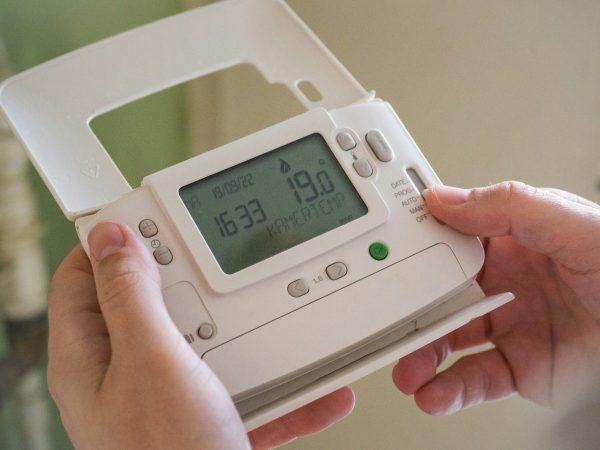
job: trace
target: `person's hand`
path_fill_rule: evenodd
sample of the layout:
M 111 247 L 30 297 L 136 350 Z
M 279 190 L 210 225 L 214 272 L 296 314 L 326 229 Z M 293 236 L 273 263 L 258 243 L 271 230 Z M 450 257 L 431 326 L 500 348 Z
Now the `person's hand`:
M 488 295 L 511 291 L 517 296 L 514 301 L 400 360 L 393 372 L 394 383 L 405 394 L 414 394 L 417 405 L 425 412 L 436 415 L 446 415 L 488 400 L 500 399 L 515 392 L 526 398 L 545 406 L 565 405 L 579 397 L 596 393 L 589 390 L 599 388 L 600 362 L 600 206 L 564 191 L 533 188 L 521 183 L 507 182 L 485 188 L 468 190 L 439 186 L 428 191 L 426 195 L 427 207 L 439 220 L 464 233 L 483 237 L 486 255 L 485 264 L 479 276 L 480 285 Z M 451 351 L 470 348 L 485 343 L 492 343 L 494 347 L 463 357 L 446 370 L 436 374 L 437 368 Z
M 249 440 L 257 448 L 272 448 L 298 436 L 318 432 L 351 412 L 354 401 L 352 392 L 346 387 L 250 433 L 248 438 L 240 418 L 226 390 L 210 369 L 192 350 L 170 319 L 163 302 L 158 271 L 152 258 L 130 229 L 119 223 L 102 223 L 90 233 L 91 264 L 80 245 L 69 254 L 55 275 L 49 299 L 49 350 L 48 383 L 50 391 L 59 408 L 64 425 L 76 448 L 105 449 L 143 448 L 214 449 L 250 448 Z

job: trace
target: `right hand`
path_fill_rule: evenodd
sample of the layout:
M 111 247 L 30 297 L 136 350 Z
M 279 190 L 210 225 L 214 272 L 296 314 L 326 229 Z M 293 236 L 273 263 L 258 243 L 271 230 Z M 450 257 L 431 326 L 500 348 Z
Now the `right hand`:
M 600 206 L 569 193 L 557 190 L 537 189 L 517 182 L 507 182 L 495 186 L 468 190 L 439 186 L 433 188 L 426 194 L 427 206 L 438 219 L 461 232 L 484 238 L 486 260 L 478 280 L 487 295 L 511 291 L 517 296 L 514 301 L 476 320 L 400 360 L 393 373 L 393 381 L 403 393 L 414 394 L 417 405 L 426 412 L 436 415 L 446 415 L 488 400 L 499 399 L 515 392 L 542 405 L 555 406 L 571 402 L 599 389 L 600 363 Z M 462 358 L 444 372 L 436 373 L 438 367 L 451 351 L 474 347 L 487 342 L 495 347 Z

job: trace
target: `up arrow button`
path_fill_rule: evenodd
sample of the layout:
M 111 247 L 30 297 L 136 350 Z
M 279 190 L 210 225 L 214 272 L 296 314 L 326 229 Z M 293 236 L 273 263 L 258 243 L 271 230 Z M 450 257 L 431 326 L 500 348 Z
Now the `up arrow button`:
M 355 148 L 357 145 L 355 140 L 352 135 L 348 132 L 341 132 L 336 136 L 336 140 L 339 145 L 344 151 L 348 151 Z

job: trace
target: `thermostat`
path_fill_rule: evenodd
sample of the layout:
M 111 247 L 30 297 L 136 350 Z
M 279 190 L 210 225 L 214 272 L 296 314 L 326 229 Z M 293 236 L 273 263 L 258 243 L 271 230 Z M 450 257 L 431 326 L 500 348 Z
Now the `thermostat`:
M 229 391 L 248 429 L 255 428 L 390 363 L 513 299 L 510 293 L 486 297 L 475 280 L 485 258 L 479 239 L 465 236 L 437 222 L 428 211 L 421 195 L 424 188 L 441 183 L 390 104 L 364 89 L 282 0 L 228 0 L 171 17 L 108 39 L 36 67 L 6 81 L 0 89 L 0 107 L 66 216 L 74 222 L 85 250 L 89 231 L 98 223 L 109 219 L 124 222 L 137 232 L 160 268 L 165 304 L 175 324 L 196 353 L 214 370 Z M 131 189 L 88 125 L 93 117 L 168 87 L 242 63 L 254 65 L 269 82 L 286 84 L 307 109 L 305 113 L 144 178 L 139 188 Z M 299 86 L 308 81 L 323 95 L 317 101 L 306 98 Z

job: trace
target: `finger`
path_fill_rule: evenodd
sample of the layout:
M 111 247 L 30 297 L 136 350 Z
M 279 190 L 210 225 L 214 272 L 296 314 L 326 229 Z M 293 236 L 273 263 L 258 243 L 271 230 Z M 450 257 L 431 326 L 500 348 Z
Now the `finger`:
M 125 225 L 109 222 L 98 224 L 88 237 L 91 254 L 91 260 L 95 278 L 98 301 L 111 338 L 111 348 L 114 355 L 118 355 L 122 351 L 126 358 L 145 350 L 156 352 L 163 350 L 169 352 L 173 347 L 173 342 L 183 339 L 172 322 L 164 305 L 161 289 L 160 278 L 156 265 L 151 256 L 133 232 Z
M 96 383 L 98 378 L 98 368 L 107 362 L 110 354 L 107 331 L 96 300 L 96 292 L 90 263 L 81 246 L 77 246 L 65 259 L 56 272 L 51 285 L 48 303 L 49 339 L 48 383 L 55 399 L 64 392 L 57 392 L 61 387 L 69 386 L 68 392 L 73 392 L 77 386 L 84 382 Z
M 449 336 L 445 336 L 400 359 L 392 372 L 392 379 L 397 388 L 402 392 L 408 395 L 414 394 L 417 390 L 430 381 L 435 377 L 438 367 L 446 358 L 451 351 L 451 346 Z
M 577 246 L 587 246 L 583 238 L 594 236 L 600 223 L 600 212 L 596 209 L 580 203 L 575 203 L 545 190 L 534 188 L 518 182 L 506 182 L 492 186 L 467 190 L 443 186 L 435 186 L 426 193 L 427 206 L 435 216 L 450 226 L 466 234 L 490 237 L 511 235 L 516 242 L 523 246 L 548 256 L 554 257 L 568 266 L 579 263 L 569 258 L 569 250 L 581 251 Z M 579 265 L 589 266 L 589 262 L 585 262 Z M 565 234 L 564 229 L 570 230 Z
M 560 189 L 552 188 L 542 188 L 546 191 L 564 198 L 565 199 L 572 202 L 597 209 L 600 209 L 600 205 L 597 204 L 589 200 L 577 195 Z
M 392 372 L 392 378 L 394 383 L 400 391 L 408 395 L 412 395 L 424 385 L 434 379 L 438 368 L 452 351 L 460 350 L 483 344 L 488 342 L 491 330 L 488 315 L 475 319 L 466 325 L 443 337 L 400 359 Z
M 347 416 L 353 409 L 355 401 L 354 394 L 350 388 L 346 387 L 334 392 L 274 421 L 260 427 L 248 433 L 253 449 L 271 449 L 291 441 L 299 437 L 316 433 L 325 429 Z
M 99 314 L 99 308 L 96 300 L 95 287 L 90 263 L 81 246 L 77 246 L 69 254 L 61 264 L 54 275 L 51 285 L 48 303 L 48 317 L 50 326 L 49 337 L 49 344 L 54 348 L 60 350 L 84 339 L 89 335 L 89 329 L 86 318 L 89 314 Z
M 437 375 L 432 381 L 424 386 L 415 393 L 415 401 L 422 410 L 433 415 L 448 415 L 458 411 L 481 403 L 490 400 L 497 400 L 508 396 L 515 392 L 515 386 L 512 374 L 506 360 L 496 348 L 482 353 L 470 355 L 460 359 L 453 366 Z

